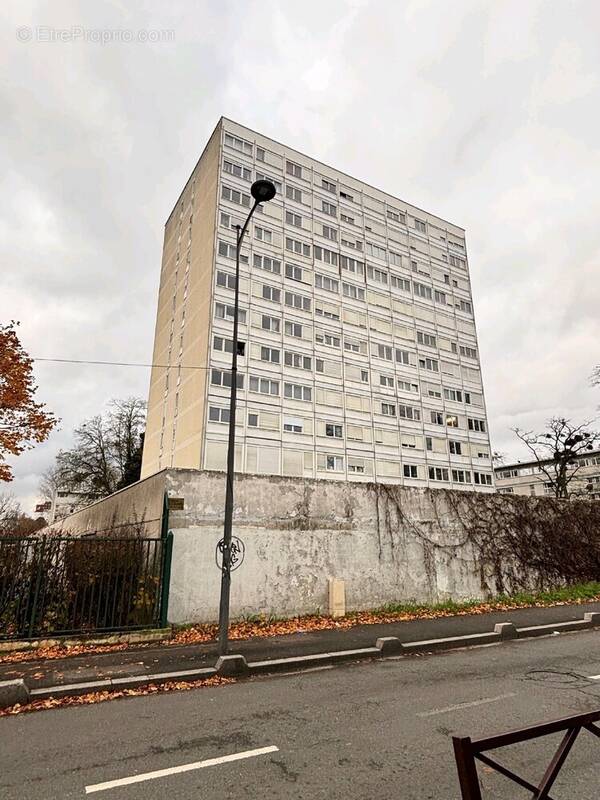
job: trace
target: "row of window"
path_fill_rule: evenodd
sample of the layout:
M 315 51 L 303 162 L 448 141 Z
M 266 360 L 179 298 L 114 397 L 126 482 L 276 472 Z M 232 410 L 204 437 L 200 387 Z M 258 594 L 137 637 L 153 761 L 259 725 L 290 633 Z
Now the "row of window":
M 356 197 L 346 189 L 338 188 L 337 183 L 333 180 L 321 177 L 319 185 L 321 189 L 340 198 L 347 203 L 356 203 Z M 253 156 L 254 148 L 252 143 L 230 133 L 225 133 L 225 145 L 247 156 Z M 312 176 L 311 168 L 305 173 L 306 168 L 296 162 L 285 159 L 285 175 L 298 180 L 310 180 Z M 250 170 L 242 165 L 234 163 L 226 159 L 224 165 L 224 171 L 237 177 L 247 180 L 251 179 Z M 385 216 L 390 222 L 400 225 L 407 226 L 407 216 L 404 210 L 387 206 Z M 412 217 L 412 227 L 421 234 L 427 234 L 428 228 L 426 220 L 416 217 Z M 256 145 L 256 161 L 266 163 L 266 152 L 264 148 Z M 464 252 L 464 244 L 454 236 L 448 238 L 449 244 Z M 446 235 L 440 235 L 439 238 L 445 241 Z M 263 176 L 275 180 L 271 176 Z
M 367 266 L 367 277 L 375 283 L 396 288 L 421 299 L 430 300 L 439 305 L 452 306 L 469 315 L 473 313 L 471 302 L 460 298 L 455 299 L 447 293 L 420 282 L 394 275 L 374 267 Z M 333 266 L 364 278 L 365 266 L 363 261 L 314 245 L 314 259 Z M 253 260 L 254 266 L 281 275 L 281 260 L 273 257 L 267 257 L 254 253 Z M 300 255 L 310 258 L 311 246 L 301 241 L 286 236 L 285 249 L 295 255 Z M 303 268 L 297 265 L 287 264 L 285 276 L 300 282 L 311 283 L 305 278 Z M 222 257 L 235 260 L 235 246 L 223 240 L 218 241 L 218 254 Z M 350 284 L 342 285 L 343 295 L 354 299 L 365 300 L 364 288 L 360 287 L 350 288 Z M 328 287 L 318 286 L 315 276 L 315 285 L 319 288 L 325 288 L 333 293 L 339 294 L 339 281 L 329 278 L 333 281 Z M 262 241 L 269 241 L 270 232 L 259 227 L 255 229 Z M 240 262 L 248 264 L 248 255 L 240 255 Z

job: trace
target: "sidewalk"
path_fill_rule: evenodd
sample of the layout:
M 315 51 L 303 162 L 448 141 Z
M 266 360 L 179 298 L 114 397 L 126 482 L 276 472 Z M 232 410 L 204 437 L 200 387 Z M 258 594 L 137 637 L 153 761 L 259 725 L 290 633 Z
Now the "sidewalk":
M 500 622 L 513 622 L 518 628 L 580 620 L 586 612 L 600 612 L 600 603 L 522 609 L 478 615 L 469 615 L 358 626 L 349 629 L 320 631 L 265 638 L 231 641 L 230 652 L 244 655 L 247 661 L 260 661 L 350 650 L 374 646 L 379 637 L 398 637 L 404 642 L 418 641 L 490 632 Z M 62 659 L 0 664 L 0 682 L 24 677 L 30 689 L 35 689 L 112 678 L 120 678 L 213 667 L 218 657 L 216 642 L 199 644 L 134 647 L 120 651 L 69 657 Z

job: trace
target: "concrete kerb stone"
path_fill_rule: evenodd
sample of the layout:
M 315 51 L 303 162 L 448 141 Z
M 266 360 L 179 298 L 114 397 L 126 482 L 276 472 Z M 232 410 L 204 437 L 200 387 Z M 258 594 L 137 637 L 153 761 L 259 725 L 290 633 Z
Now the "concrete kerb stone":
M 518 638 L 519 634 L 518 630 L 512 622 L 496 623 L 494 627 L 494 632 L 499 635 L 502 641 L 514 639 Z
M 403 652 L 407 654 L 415 652 L 442 651 L 440 650 L 454 649 L 480 645 L 493 644 L 501 641 L 499 633 L 492 632 L 488 633 L 473 634 L 462 636 L 412 642 L 405 642 Z
M 234 655 L 230 655 L 220 656 L 215 666 L 216 674 L 221 677 L 240 677 L 249 674 L 249 667 L 244 656 L 240 654 L 236 654 Z
M 376 646 L 379 650 L 382 657 L 402 654 L 404 651 L 404 643 L 397 637 L 381 637 L 376 640 Z
M 600 626 L 600 612 L 585 612 L 584 615 L 584 622 L 590 627 L 595 627 Z
M 27 685 L 23 679 L 14 679 L 16 680 L 0 681 L 0 708 L 6 708 L 18 704 L 27 704 L 30 699 L 30 694 Z

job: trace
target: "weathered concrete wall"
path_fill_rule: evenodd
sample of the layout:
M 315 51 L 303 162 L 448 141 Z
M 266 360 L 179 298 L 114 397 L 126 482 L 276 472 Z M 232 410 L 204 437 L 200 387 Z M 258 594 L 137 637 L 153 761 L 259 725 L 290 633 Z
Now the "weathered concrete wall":
M 345 580 L 347 610 L 367 609 L 391 602 L 469 598 L 482 596 L 482 576 L 472 544 L 462 542 L 464 535 L 452 509 L 444 501 L 445 493 L 393 486 L 395 502 L 399 500 L 404 518 L 398 519 L 397 509 L 391 508 L 379 485 L 245 475 L 238 475 L 235 486 L 234 533 L 242 539 L 246 548 L 244 564 L 232 575 L 231 613 L 233 617 L 260 613 L 287 616 L 327 609 L 328 578 L 335 577 Z M 169 616 L 171 622 L 214 621 L 218 615 L 220 573 L 215 564 L 215 547 L 222 534 L 225 479 L 223 473 L 170 469 L 167 473 L 168 495 L 184 498 L 184 510 L 170 513 L 170 527 L 175 533 Z M 437 536 L 444 548 L 430 546 Z M 435 509 L 430 497 L 437 495 Z M 436 534 L 438 519 L 443 527 Z
M 76 535 L 91 532 L 104 532 L 118 535 L 120 530 L 125 537 L 137 531 L 148 537 L 160 536 L 164 494 L 166 482 L 166 472 L 163 471 L 134 484 L 67 517 L 51 526 L 52 531 L 59 531 Z

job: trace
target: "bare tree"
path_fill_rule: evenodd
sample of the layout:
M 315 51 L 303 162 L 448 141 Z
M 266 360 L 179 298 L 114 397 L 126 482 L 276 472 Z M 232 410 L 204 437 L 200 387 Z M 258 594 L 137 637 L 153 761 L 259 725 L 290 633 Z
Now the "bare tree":
M 139 479 L 145 419 L 145 403 L 139 398 L 132 397 L 125 400 L 113 400 L 107 414 L 95 416 L 85 421 L 74 430 L 75 446 L 69 450 L 59 452 L 47 486 L 60 487 L 79 494 L 89 502 L 107 496 Z
M 536 433 L 516 428 L 512 429 L 518 438 L 524 443 L 532 454 L 540 470 L 546 477 L 556 498 L 568 498 L 572 491 L 571 487 L 583 465 L 579 457 L 594 449 L 600 441 L 600 431 L 589 430 L 592 420 L 578 425 L 563 417 L 554 417 L 547 421 L 545 433 Z
M 0 537 L 30 536 L 46 525 L 45 520 L 41 517 L 34 518 L 22 512 L 20 505 L 12 495 L 4 494 L 0 496 Z

